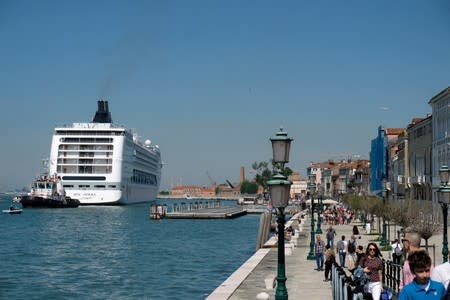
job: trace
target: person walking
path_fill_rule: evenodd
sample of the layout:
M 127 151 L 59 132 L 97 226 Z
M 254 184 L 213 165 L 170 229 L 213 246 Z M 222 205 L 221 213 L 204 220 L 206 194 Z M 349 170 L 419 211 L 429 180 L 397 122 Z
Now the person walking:
M 346 266 L 349 270 L 353 270 L 356 266 L 357 256 L 356 251 L 357 245 L 356 238 L 353 234 L 350 239 L 347 243 L 347 247 L 346 260 L 345 264 Z
M 382 283 L 383 277 L 383 263 L 380 257 L 381 255 L 380 251 L 376 243 L 370 242 L 367 247 L 366 252 L 366 256 L 360 261 L 360 265 L 369 278 L 368 288 L 368 292 L 372 295 L 373 300 L 379 300 L 381 293 L 383 289 Z
M 325 250 L 326 248 L 325 255 L 325 268 L 324 277 L 325 277 L 324 281 L 329 281 L 333 278 L 330 277 L 332 276 L 331 272 L 332 266 L 336 261 L 336 257 L 333 249 L 328 245 L 326 245 Z
M 314 254 L 316 259 L 317 269 L 314 270 L 321 271 L 323 270 L 323 257 L 324 253 L 325 245 L 320 236 L 321 235 L 317 235 L 316 237 L 316 241 L 314 247 Z
M 404 248 L 407 253 L 408 257 L 413 253 L 420 250 L 421 235 L 418 232 L 407 229 L 405 231 L 405 236 L 402 240 Z M 400 278 L 399 290 L 401 290 L 404 286 L 413 281 L 415 275 L 411 272 L 408 260 L 406 260 L 403 265 L 403 274 Z M 433 267 L 431 264 L 431 270 Z
M 429 255 L 423 250 L 412 252 L 408 257 L 408 261 L 411 272 L 415 275 L 414 280 L 408 284 L 400 291 L 399 300 L 418 300 L 433 299 L 440 300 L 445 299 L 445 287 L 441 282 L 435 281 L 430 279 L 431 259 Z
M 335 230 L 331 225 L 327 230 L 326 234 L 327 244 L 328 245 L 332 248 L 334 248 L 334 239 L 336 235 L 336 231 Z
M 338 241 L 336 245 L 336 250 L 339 257 L 339 262 L 341 267 L 344 267 L 345 265 L 345 261 L 346 253 L 347 243 L 345 240 L 345 235 L 342 235 L 341 238 L 342 239 Z
M 431 279 L 435 281 L 441 282 L 447 290 L 447 295 L 449 292 L 449 288 L 448 288 L 450 281 L 450 262 L 448 261 L 447 261 L 435 267 L 431 273 Z
M 352 229 L 353 236 L 354 235 L 359 237 L 360 233 L 357 225 L 354 225 Z
M 401 244 L 398 239 L 396 239 L 392 242 L 391 246 L 392 250 L 391 256 L 392 254 L 392 259 L 394 264 L 399 264 L 401 263 L 401 259 L 403 255 L 403 248 Z

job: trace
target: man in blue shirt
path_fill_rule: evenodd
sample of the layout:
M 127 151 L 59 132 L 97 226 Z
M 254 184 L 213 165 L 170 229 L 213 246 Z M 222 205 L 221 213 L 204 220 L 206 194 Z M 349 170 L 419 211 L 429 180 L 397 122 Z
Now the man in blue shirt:
M 445 288 L 443 284 L 439 282 L 430 279 L 431 258 L 425 251 L 421 250 L 412 253 L 408 256 L 408 260 L 410 268 L 415 277 L 413 281 L 405 286 L 401 291 L 399 296 L 399 300 L 417 300 L 436 299 L 440 300 L 444 299 L 445 293 Z

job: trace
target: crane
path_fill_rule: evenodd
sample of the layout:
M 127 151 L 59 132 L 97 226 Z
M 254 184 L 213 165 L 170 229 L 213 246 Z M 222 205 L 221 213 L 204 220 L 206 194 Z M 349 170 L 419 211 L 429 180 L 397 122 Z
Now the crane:
M 234 189 L 234 187 L 232 183 L 228 180 L 226 179 L 227 184 L 228 184 L 231 189 Z
M 211 183 L 211 185 L 215 186 L 216 184 L 216 183 L 212 178 L 208 171 L 206 171 L 206 173 Z

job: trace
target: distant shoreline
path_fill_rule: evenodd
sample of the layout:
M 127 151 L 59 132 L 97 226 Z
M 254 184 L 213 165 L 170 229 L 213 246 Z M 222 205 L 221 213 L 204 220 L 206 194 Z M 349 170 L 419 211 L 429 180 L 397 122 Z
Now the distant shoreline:
M 205 196 L 192 196 L 188 197 L 180 195 L 159 195 L 158 194 L 157 199 L 172 199 L 191 200 L 236 200 L 237 202 L 238 198 L 239 197 L 220 196 L 215 196 L 211 197 Z

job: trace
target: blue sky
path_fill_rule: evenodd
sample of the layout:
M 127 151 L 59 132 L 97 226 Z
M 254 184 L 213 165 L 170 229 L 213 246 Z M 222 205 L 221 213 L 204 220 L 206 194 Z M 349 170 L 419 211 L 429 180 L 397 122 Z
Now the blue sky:
M 450 3 L 446 1 L 172 1 L 4 1 L 0 2 L 0 97 L 1 109 L 0 190 L 28 186 L 40 169 L 41 159 L 49 156 L 52 133 L 55 126 L 92 120 L 99 97 L 108 99 L 113 121 L 136 129 L 143 139 L 149 138 L 161 147 L 164 163 L 162 189 L 178 184 L 210 184 L 206 171 L 216 182 L 239 181 L 239 166 L 244 166 L 249 177 L 251 164 L 256 161 L 268 161 L 271 157 L 270 138 L 282 125 L 294 139 L 289 166 L 304 175 L 309 162 L 358 155 L 368 159 L 371 139 L 377 135 L 377 126 L 406 127 L 413 117 L 420 117 L 432 112 L 427 100 L 450 85 Z

